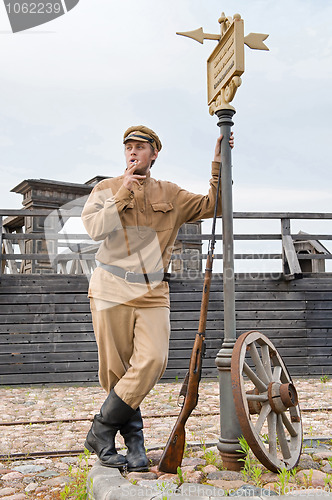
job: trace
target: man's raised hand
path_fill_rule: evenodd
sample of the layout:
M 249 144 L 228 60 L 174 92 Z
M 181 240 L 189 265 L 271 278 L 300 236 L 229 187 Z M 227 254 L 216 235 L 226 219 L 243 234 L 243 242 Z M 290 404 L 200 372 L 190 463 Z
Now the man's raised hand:
M 217 141 L 215 149 L 214 161 L 219 162 L 220 164 L 221 158 L 221 142 L 223 138 L 223 135 L 220 135 Z M 230 137 L 229 142 L 230 146 L 233 150 L 234 144 L 234 138 L 233 133 L 232 131 Z

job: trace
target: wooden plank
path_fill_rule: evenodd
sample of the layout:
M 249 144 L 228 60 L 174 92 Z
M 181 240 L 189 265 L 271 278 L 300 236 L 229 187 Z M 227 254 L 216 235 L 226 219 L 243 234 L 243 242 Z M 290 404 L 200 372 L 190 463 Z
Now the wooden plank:
M 68 276 L 59 274 L 49 273 L 37 274 L 33 274 L 27 273 L 29 274 L 11 275 L 4 275 L 2 278 L 4 282 L 8 285 L 11 283 L 23 285 L 23 284 L 27 284 L 33 282 L 37 284 L 42 283 L 46 280 L 54 282 L 69 282 L 73 284 L 83 281 L 83 277 L 79 276 Z
M 304 310 L 306 305 L 304 300 L 292 301 L 293 300 L 285 301 L 280 300 L 268 301 L 264 300 L 258 301 L 251 301 L 248 297 L 248 301 L 240 301 L 236 300 L 236 311 L 243 311 L 247 310 L 250 311 L 261 310 L 267 311 Z M 171 301 L 171 311 L 175 312 L 196 311 L 200 309 L 200 301 L 189 301 L 185 302 L 179 301 L 177 302 Z M 208 310 L 214 312 L 219 310 L 223 310 L 223 302 L 214 301 L 210 301 Z M 325 307 L 332 309 L 332 302 L 330 307 Z
M 14 286 L 22 286 L 20 287 L 35 285 L 43 286 L 46 282 L 47 285 L 55 284 L 59 285 L 63 284 L 71 286 L 75 289 L 81 284 L 87 281 L 85 276 L 73 275 L 67 275 L 48 273 L 41 274 L 33 274 L 3 275 L 1 281 L 1 283 L 7 287 Z
M 307 310 L 310 315 L 312 310 L 316 311 L 319 310 L 332 311 L 332 301 L 326 300 L 322 300 L 318 301 L 308 301 L 306 305 Z
M 69 342 L 65 343 L 50 344 L 46 343 L 38 344 L 15 344 L 14 348 L 10 345 L 2 345 L 1 351 L 4 353 L 22 354 L 23 353 L 35 353 L 36 357 L 41 355 L 42 353 L 53 352 L 58 352 L 65 353 L 77 351 L 81 352 L 94 350 L 96 345 L 94 339 L 93 341 L 79 342 L 73 343 Z
M 57 254 L 44 253 L 46 254 L 40 253 L 22 253 L 3 255 L 1 257 L 2 260 L 25 260 L 44 261 L 55 260 L 59 261 L 59 260 L 63 261 L 80 260 L 95 260 L 95 254 L 88 254 L 72 252 L 65 253 Z
M 281 219 L 282 244 L 283 246 L 283 268 L 286 278 L 291 279 L 302 278 L 302 270 L 299 263 L 296 251 L 294 245 L 292 237 L 290 235 L 290 219 Z
M 292 358 L 297 361 L 300 357 L 307 357 L 307 348 L 305 347 L 299 346 L 295 348 L 286 348 L 280 347 L 278 350 L 281 356 L 287 358 Z M 180 349 L 175 349 L 177 350 L 170 349 L 169 354 L 170 359 L 175 360 L 181 359 L 185 359 L 189 360 L 191 353 L 191 349 Z
M 307 316 L 308 320 L 323 319 L 328 319 L 332 320 L 332 310 L 317 309 L 307 310 Z M 330 321 L 330 324 L 332 330 L 332 321 Z
M 281 240 L 281 235 L 274 233 L 259 233 L 261 234 L 253 233 L 248 233 L 246 234 L 238 233 L 234 235 L 234 240 L 245 240 L 254 241 L 259 240 L 257 241 L 268 240 Z M 191 242 L 195 242 L 208 241 L 212 239 L 212 235 L 207 233 L 202 233 L 198 234 L 182 234 L 177 236 L 177 241 L 184 242 L 188 241 Z M 222 234 L 218 234 L 213 237 L 218 241 L 222 240 Z M 309 239 L 315 239 L 317 238 L 316 234 Z M 317 239 L 323 239 L 322 237 Z
M 326 366 L 324 367 L 330 366 L 332 369 L 332 355 L 330 354 L 329 356 L 321 355 L 320 355 L 315 358 L 308 357 L 308 365 L 309 367 L 318 365 L 319 367 Z M 318 360 L 318 364 L 317 362 Z
M 306 340 L 306 328 L 298 329 L 284 329 L 279 331 L 266 328 L 264 329 L 259 329 L 260 333 L 266 335 L 277 347 L 277 343 L 287 341 L 287 339 L 294 339 L 298 346 L 298 342 L 304 343 Z M 172 327 L 171 334 L 171 342 L 174 340 L 180 340 L 180 341 L 189 339 L 193 341 L 195 337 L 197 330 L 174 330 Z M 223 331 L 216 329 L 206 330 L 206 340 L 219 340 L 221 344 L 223 337 Z M 241 329 L 243 330 L 237 330 L 237 337 L 241 334 L 249 330 Z M 252 330 L 256 328 L 251 328 Z
M 232 216 L 236 219 L 295 219 L 306 220 L 332 219 L 332 213 L 324 213 L 302 212 L 234 212 Z
M 4 261 L 2 260 L 3 256 L 3 218 L 4 217 L 0 216 L 0 280 L 4 271 Z
M 262 310 L 236 310 L 236 318 L 240 320 L 258 320 L 262 319 L 271 320 L 279 319 L 280 321 L 298 319 L 305 319 L 306 315 L 304 310 L 288 310 L 284 311 L 278 310 L 277 311 L 271 310 L 266 311 L 266 310 L 260 311 Z M 170 316 L 172 322 L 190 321 L 198 321 L 200 314 L 197 310 L 195 311 L 171 311 Z M 224 317 L 224 310 L 218 310 L 216 311 L 208 311 L 207 320 L 212 321 L 222 320 Z M 322 316 L 327 311 L 315 311 L 316 315 Z
M 296 302 L 305 300 L 305 293 L 294 291 L 262 291 L 236 291 L 235 294 L 236 303 L 250 301 L 265 302 L 282 301 L 286 302 L 291 301 Z M 174 291 L 171 287 L 171 293 L 170 298 L 171 302 L 171 306 L 178 303 L 188 303 L 186 302 L 200 303 L 202 292 L 180 292 Z M 220 291 L 216 291 L 212 290 L 210 293 L 210 304 L 217 304 L 223 302 L 223 293 Z
M 328 328 L 330 331 L 331 333 L 332 329 L 332 322 L 330 318 L 315 319 L 311 319 L 310 316 L 307 320 L 307 327 L 310 328 Z
M 75 314 L 80 313 L 85 313 L 90 314 L 90 307 L 89 303 L 82 304 L 73 302 L 61 304 L 55 303 L 29 304 L 20 304 L 19 309 L 20 314 L 25 314 L 28 321 L 30 315 L 34 315 L 36 314 L 45 315 L 66 314 L 70 313 Z M 0 305 L 0 323 L 2 323 L 4 315 L 17 315 L 18 309 L 14 304 L 9 305 Z
M 13 294 L 32 293 L 38 295 L 50 293 L 58 293 L 60 294 L 69 293 L 71 282 L 65 283 L 49 282 L 45 281 L 43 285 L 26 284 L 26 286 L 22 286 L 18 284 L 14 286 L 7 286 L 1 281 L 0 289 L 1 293 Z M 87 278 L 84 278 L 85 283 L 78 283 L 74 290 L 72 294 L 82 292 L 88 293 L 88 282 Z M 33 285 L 33 293 L 31 288 Z
M 11 344 L 11 345 L 29 343 L 31 344 L 38 343 L 79 342 L 90 341 L 95 337 L 91 328 L 90 332 L 75 332 L 65 333 L 55 332 L 51 333 L 29 334 L 22 333 L 0 334 L 0 343 Z
M 253 279 L 250 281 L 248 280 L 239 282 L 235 280 L 235 293 L 243 292 L 241 293 L 258 292 L 272 292 L 276 293 L 283 292 L 295 292 L 299 293 L 300 291 L 304 292 L 311 288 L 312 289 L 317 289 L 320 291 L 330 291 L 331 281 L 329 280 L 325 283 L 311 283 L 311 287 L 302 281 L 291 282 L 271 280 L 263 282 L 263 281 L 260 282 Z M 202 293 L 203 283 L 194 280 L 191 285 L 185 284 L 180 288 L 177 283 L 175 284 L 170 283 L 171 294 L 188 292 L 188 296 Z M 220 293 L 222 290 L 222 281 L 212 280 L 211 294 L 216 291 Z
M 237 233 L 233 235 L 235 241 L 263 241 L 270 240 L 268 241 L 280 240 L 282 239 L 281 235 L 277 233 Z M 320 240 L 327 241 L 332 239 L 332 235 L 324 233 L 325 234 L 311 234 L 307 233 L 303 234 L 296 233 L 291 234 L 292 240 L 301 241 L 313 240 L 315 241 Z M 212 239 L 211 234 L 205 233 L 198 234 L 182 234 L 177 236 L 177 240 L 181 242 L 195 242 L 208 241 Z M 214 236 L 216 240 L 222 240 L 222 234 L 218 234 Z
M 309 346 L 308 349 L 308 356 L 313 357 L 317 357 L 326 359 L 330 359 L 332 362 L 332 349 L 329 345 L 328 347 L 324 346 Z
M 92 323 L 88 321 L 89 322 L 79 323 L 80 322 L 74 323 L 36 323 L 16 324 L 12 325 L 6 324 L 0 324 L 0 334 L 17 333 L 25 333 L 25 334 L 41 332 L 42 333 L 65 332 L 93 332 Z
M 246 331 L 256 329 L 260 331 L 263 329 L 271 329 L 283 328 L 281 329 L 305 328 L 306 324 L 305 320 L 284 320 L 280 321 L 276 320 L 250 320 L 247 319 L 243 320 L 237 320 L 237 329 L 240 331 Z M 191 321 L 182 322 L 178 321 L 172 321 L 172 330 L 194 330 L 197 326 L 197 322 Z M 207 323 L 207 331 L 210 329 L 216 329 L 223 330 L 223 321 L 214 321 L 212 325 L 212 321 Z
M 245 253 L 234 253 L 234 259 L 239 260 L 276 260 L 280 259 L 281 261 L 282 255 L 279 253 L 271 253 L 267 254 L 259 253 L 249 253 L 251 254 Z M 178 260 L 184 261 L 201 260 L 206 260 L 208 255 L 203 253 L 198 255 L 193 256 L 192 254 L 184 253 L 176 253 L 171 256 L 171 261 Z M 223 260 L 223 254 L 214 253 L 214 260 Z M 325 256 L 321 257 L 325 258 Z
M 48 210 L 46 209 L 35 209 L 32 211 L 28 209 L 0 209 L 0 215 L 5 217 L 16 216 L 20 217 L 27 216 L 48 216 L 56 218 L 59 218 L 59 212 L 55 209 Z M 65 210 L 61 209 L 61 213 L 62 217 L 81 217 L 81 213 L 82 209 L 78 206 L 70 210 Z M 64 186 L 68 184 L 64 183 Z M 88 188 L 87 191 L 88 194 Z
M 8 229 L 5 227 L 1 229 L 4 231 L 2 235 L 3 241 L 3 254 L 9 254 L 14 253 L 13 245 L 12 245 L 11 241 L 7 241 L 6 238 Z M 8 260 L 7 263 L 8 269 L 11 274 L 18 274 L 18 267 L 16 262 L 14 261 Z M 2 267 L 4 267 L 6 263 L 4 260 L 2 263 Z
M 309 367 L 308 368 L 307 376 L 320 376 L 327 375 L 331 376 L 332 374 L 332 366 L 330 365 L 323 365 L 325 364 L 317 366 L 318 365 L 312 365 Z M 306 375 L 305 372 L 304 375 Z
M 2 365 L 1 368 L 1 376 L 8 374 L 14 374 L 21 375 L 41 373 L 50 374 L 54 374 L 66 372 L 85 372 L 98 371 L 98 361 L 96 360 L 95 362 L 89 361 L 72 362 L 66 360 L 65 362 L 51 363 L 53 362 L 20 364 Z
M 167 368 L 166 372 L 161 379 L 161 382 L 169 380 L 170 381 L 182 381 L 187 373 L 187 368 L 178 369 L 180 368 Z M 307 367 L 299 365 L 294 367 L 292 366 L 287 366 L 291 376 L 294 377 L 296 372 L 296 376 L 308 376 Z M 205 368 L 203 365 L 202 374 L 203 378 L 213 379 L 217 379 L 218 375 L 218 371 L 216 367 L 212 368 Z M 332 373 L 331 367 L 329 366 L 330 372 L 326 371 L 323 373 L 328 373 Z M 311 370 L 315 369 L 311 366 Z M 313 374 L 313 371 L 310 373 Z
M 284 218 L 305 220 L 306 219 L 311 220 L 332 219 L 332 213 L 308 212 L 234 212 L 232 216 L 236 219 L 280 219 Z M 32 213 L 30 209 L 0 209 L 0 216 L 6 217 L 13 216 L 44 216 L 42 215 L 58 218 L 59 214 L 55 210 L 39 209 L 34 209 Z M 76 207 L 75 209 L 67 210 L 60 209 L 62 217 L 81 217 L 82 208 Z M 86 187 L 86 185 L 82 185 L 82 187 Z
M 82 372 L 75 371 L 73 372 L 64 372 L 55 374 L 51 373 L 24 374 L 24 378 L 20 380 L 16 374 L 0 375 L 0 385 L 9 386 L 33 384 L 43 384 L 74 383 L 85 383 L 98 382 L 98 375 L 95 371 L 89 372 L 88 371 Z
M 281 348 L 299 347 L 299 341 L 297 337 L 293 338 L 274 339 L 273 342 L 276 348 L 283 347 Z M 175 339 L 171 338 L 170 345 L 171 350 L 187 348 L 193 347 L 194 337 L 189 339 Z M 205 342 L 207 349 L 213 349 L 217 348 L 220 349 L 221 345 L 221 339 L 217 338 L 213 338 L 207 337 Z M 302 340 L 304 340 L 302 347 L 307 344 L 306 338 Z M 331 339 L 327 339 L 330 341 L 325 344 L 327 345 L 332 345 Z M 271 342 L 273 340 L 270 338 Z
M 332 300 L 332 292 L 324 291 L 317 291 L 313 292 L 306 292 L 306 300 L 309 306 L 311 305 L 309 304 L 314 304 L 317 302 L 321 302 L 323 303 L 327 301 L 327 302 L 331 302 Z M 332 287 L 332 282 L 331 285 Z
M 330 254 L 298 254 L 298 259 L 301 260 L 330 260 L 332 259 L 332 255 Z
M 65 357 L 63 352 L 41 352 L 35 353 L 33 350 L 31 353 L 23 352 L 25 353 L 17 352 L 4 354 L 2 350 L 0 356 L 1 373 L 4 369 L 4 365 L 8 364 L 13 367 L 33 364 L 38 365 L 36 364 L 44 365 L 48 363 L 72 362 L 75 361 L 83 364 L 92 361 L 97 361 L 97 347 L 91 351 L 77 352 L 70 351 L 65 353 Z
M 17 334 L 28 334 L 32 333 L 37 334 L 41 333 L 52 334 L 57 333 L 70 334 L 75 332 L 84 333 L 84 332 L 93 334 L 92 324 L 82 323 L 73 324 L 69 323 L 58 324 L 46 323 L 45 324 L 9 325 L 0 325 L 0 335 Z M 265 327 L 261 322 L 259 329 L 257 324 L 253 322 L 242 322 L 237 329 L 238 334 L 254 329 L 258 329 L 262 333 L 274 336 L 300 336 L 300 332 L 305 330 L 307 324 L 297 325 L 299 324 L 291 325 L 287 322 L 274 324 L 265 323 Z M 172 335 L 183 334 L 182 331 L 185 331 L 186 336 L 190 334 L 195 335 L 197 331 L 197 322 L 192 325 L 187 325 L 188 328 L 184 330 L 183 325 L 180 325 L 180 328 L 176 328 L 177 325 L 172 324 Z M 222 330 L 221 325 L 208 324 L 209 335 L 213 335 L 215 331 L 217 335 L 221 334 Z M 320 328 L 317 330 L 310 328 L 308 335 L 321 335 L 321 332 L 325 329 L 329 332 L 328 328 Z
M 36 322 L 41 323 L 47 322 L 62 323 L 74 323 L 91 322 L 91 313 L 68 313 L 66 314 L 39 314 L 23 315 L 19 314 L 13 315 L 3 315 L 1 318 L 1 322 L 4 326 L 4 324 L 12 324 L 12 325 L 24 323 L 27 319 L 31 324 Z
M 27 240 L 63 240 L 66 242 L 66 246 L 68 246 L 68 240 L 86 240 L 92 244 L 97 244 L 90 237 L 87 233 L 76 234 L 72 233 L 47 233 L 47 238 L 45 237 L 45 233 L 40 233 L 36 234 L 32 233 L 6 233 L 2 236 L 4 240 L 18 241 Z M 309 239 L 314 239 L 313 237 Z M 86 241 L 83 242 L 86 243 Z
M 307 332 L 308 338 L 319 338 L 317 337 L 329 338 L 331 335 L 331 328 L 315 328 L 313 329 L 307 328 Z
M 73 303 L 78 304 L 90 304 L 90 302 L 86 292 L 78 293 L 68 291 L 70 292 L 66 293 L 67 292 L 55 294 L 51 293 L 47 294 L 37 294 L 33 293 L 27 294 L 15 294 L 17 295 L 1 294 L 0 292 L 0 312 L 5 305 L 20 304 L 21 305 L 36 304 L 69 304 Z

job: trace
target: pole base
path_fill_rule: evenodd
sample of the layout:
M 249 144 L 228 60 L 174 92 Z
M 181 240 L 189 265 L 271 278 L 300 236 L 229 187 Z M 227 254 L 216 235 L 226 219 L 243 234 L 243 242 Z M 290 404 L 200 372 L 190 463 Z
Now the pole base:
M 245 455 L 241 453 L 237 452 L 236 453 L 226 452 L 219 451 L 222 460 L 223 466 L 226 470 L 240 472 L 244 465 L 244 462 L 238 460 L 245 457 Z
M 226 439 L 221 437 L 217 445 L 220 455 L 222 459 L 223 465 L 227 470 L 239 472 L 243 467 L 244 463 L 243 459 L 245 459 L 246 455 L 241 449 L 240 442 L 236 439 Z

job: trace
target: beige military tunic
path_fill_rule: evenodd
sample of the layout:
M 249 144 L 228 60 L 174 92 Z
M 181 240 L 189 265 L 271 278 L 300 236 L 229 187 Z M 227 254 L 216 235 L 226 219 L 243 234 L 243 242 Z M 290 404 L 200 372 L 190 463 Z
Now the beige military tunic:
M 212 162 L 212 176 L 208 195 L 193 194 L 170 182 L 157 180 L 149 176 L 130 191 L 122 185 L 123 176 L 104 180 L 95 186 L 82 212 L 82 219 L 88 233 L 93 240 L 102 242 L 96 256 L 99 262 L 118 266 L 126 270 L 141 273 L 145 270 L 148 274 L 168 269 L 174 243 L 179 229 L 183 223 L 213 216 L 219 166 L 218 162 Z M 101 268 L 96 268 L 90 281 L 89 296 L 118 303 L 125 303 L 139 307 L 169 306 L 168 284 L 160 281 L 150 287 L 144 284 L 130 283 L 112 275 Z

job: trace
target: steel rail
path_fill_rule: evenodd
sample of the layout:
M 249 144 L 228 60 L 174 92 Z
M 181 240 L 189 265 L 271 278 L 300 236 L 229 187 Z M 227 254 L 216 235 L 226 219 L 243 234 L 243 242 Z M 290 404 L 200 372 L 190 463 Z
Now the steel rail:
M 0 422 L 0 426 L 6 426 L 33 425 L 42 424 L 65 423 L 69 423 L 87 421 L 93 422 L 93 417 L 83 417 L 81 418 L 53 419 L 37 420 L 27 421 L 5 422 Z M 325 412 L 323 411 L 332 412 L 332 407 L 322 407 L 318 408 L 301 408 L 301 413 Z M 143 415 L 142 418 L 144 419 L 177 417 L 179 413 L 166 413 L 161 415 L 151 414 Z M 193 412 L 190 416 L 197 417 L 204 417 L 215 416 L 219 415 L 219 411 L 214 411 L 209 413 L 203 412 Z
M 36 452 L 16 453 L 10 454 L 6 454 L 0 455 L 0 460 L 5 460 L 9 461 L 14 460 L 21 460 L 19 459 L 27 460 L 31 458 L 57 457 L 78 456 L 84 453 L 84 449 L 79 450 L 62 450 L 58 451 Z

